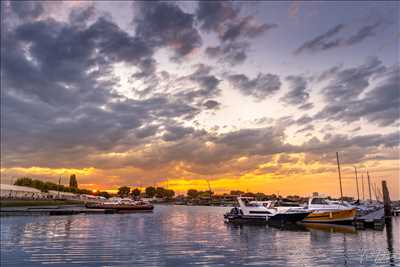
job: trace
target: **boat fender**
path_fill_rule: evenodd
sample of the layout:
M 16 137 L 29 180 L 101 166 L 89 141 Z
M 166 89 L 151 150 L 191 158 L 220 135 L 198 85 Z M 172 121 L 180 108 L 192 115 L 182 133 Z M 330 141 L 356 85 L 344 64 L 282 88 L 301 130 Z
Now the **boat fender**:
M 331 211 L 329 214 L 329 218 L 332 219 L 333 219 L 333 215 Z

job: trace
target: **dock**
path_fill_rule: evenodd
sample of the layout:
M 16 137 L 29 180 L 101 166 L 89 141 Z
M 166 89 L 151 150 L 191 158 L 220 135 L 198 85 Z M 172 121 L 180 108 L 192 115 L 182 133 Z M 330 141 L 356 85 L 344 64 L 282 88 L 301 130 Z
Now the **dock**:
M 92 209 L 86 208 L 82 206 L 43 206 L 41 207 L 23 207 L 1 208 L 0 211 L 0 216 L 28 216 L 43 215 L 48 216 L 67 215 L 90 214 L 114 214 L 119 212 L 115 209 Z
M 371 212 L 362 216 L 356 218 L 356 222 L 355 223 L 358 229 L 359 228 L 366 228 L 383 229 L 385 222 L 385 218 L 384 207 L 379 209 Z

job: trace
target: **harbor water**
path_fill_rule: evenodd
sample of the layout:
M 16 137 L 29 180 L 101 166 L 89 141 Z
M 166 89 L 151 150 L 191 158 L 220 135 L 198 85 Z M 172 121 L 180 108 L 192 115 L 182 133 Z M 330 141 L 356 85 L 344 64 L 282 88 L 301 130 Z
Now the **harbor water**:
M 224 223 L 223 214 L 230 208 L 213 207 L 177 206 L 157 205 L 153 213 L 81 215 L 63 216 L 23 216 L 1 217 L 1 266 L 89 266 L 400 266 L 400 217 L 393 218 L 391 224 L 382 230 L 358 230 L 349 226 L 339 226 L 313 225 L 279 228 L 269 226 L 229 225 Z

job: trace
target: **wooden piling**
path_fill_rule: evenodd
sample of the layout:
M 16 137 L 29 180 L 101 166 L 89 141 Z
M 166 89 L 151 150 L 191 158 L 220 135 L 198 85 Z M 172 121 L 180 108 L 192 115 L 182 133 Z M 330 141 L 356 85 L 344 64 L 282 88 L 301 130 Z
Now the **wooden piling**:
M 387 186 L 387 184 L 385 180 L 383 180 L 382 183 L 382 189 L 384 205 L 384 210 L 385 218 L 389 218 L 392 216 L 391 209 L 391 203 L 389 193 Z

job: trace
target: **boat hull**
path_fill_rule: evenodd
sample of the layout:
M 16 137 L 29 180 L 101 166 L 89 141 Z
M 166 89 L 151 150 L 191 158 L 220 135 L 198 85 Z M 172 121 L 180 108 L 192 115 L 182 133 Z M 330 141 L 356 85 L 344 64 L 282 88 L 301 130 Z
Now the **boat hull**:
M 301 221 L 307 217 L 310 213 L 311 212 L 300 212 L 296 213 L 279 213 L 273 216 L 269 217 L 268 221 L 271 223 L 278 223 L 282 224 L 289 223 L 295 223 Z
M 342 224 L 352 224 L 354 221 L 356 214 L 356 209 L 349 209 L 347 210 L 326 211 L 320 212 L 314 212 L 308 215 L 302 222 L 321 223 Z
M 267 224 L 268 222 L 266 217 L 262 216 L 248 216 L 239 214 L 235 215 L 231 214 L 225 214 L 224 216 L 224 220 L 226 223 L 241 224 Z
M 284 214 L 284 213 L 266 217 L 267 216 L 253 216 L 237 214 L 224 214 L 225 222 L 232 223 L 244 223 L 267 224 L 278 224 L 295 223 L 301 221 L 307 216 L 309 215 L 309 212 L 300 212 L 298 213 L 290 213 Z

